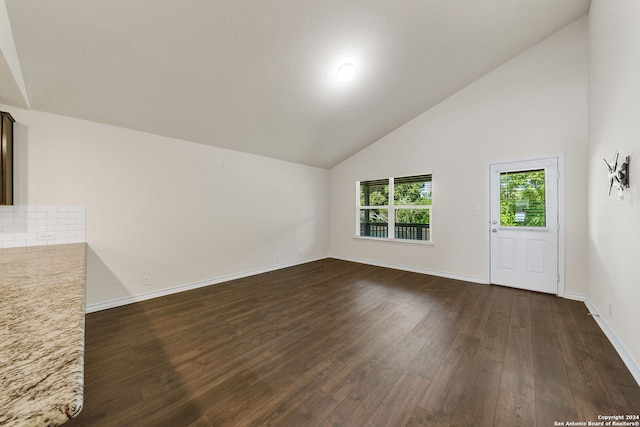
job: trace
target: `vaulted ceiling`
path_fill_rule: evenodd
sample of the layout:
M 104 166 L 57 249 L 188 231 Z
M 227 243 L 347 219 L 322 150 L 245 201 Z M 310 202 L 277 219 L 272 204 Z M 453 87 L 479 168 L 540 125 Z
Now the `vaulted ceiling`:
M 0 103 L 49 112 L 325 168 L 333 166 L 588 12 L 590 0 L 153 0 L 3 0 L 12 30 L 0 32 L 2 56 L 0 63 Z M 336 69 L 346 61 L 356 66 L 356 76 L 347 84 L 336 79 Z

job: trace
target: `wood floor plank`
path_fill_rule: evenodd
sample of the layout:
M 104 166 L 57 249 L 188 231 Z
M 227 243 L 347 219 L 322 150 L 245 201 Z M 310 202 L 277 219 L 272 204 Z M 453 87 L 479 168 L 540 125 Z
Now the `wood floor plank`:
M 505 351 L 508 330 L 504 325 L 509 323 L 512 300 L 509 293 L 494 287 L 489 294 L 490 303 L 485 306 L 489 309 L 482 330 L 479 334 L 479 339 L 477 351 L 469 369 L 468 375 L 464 383 L 463 390 L 452 418 L 452 425 L 477 426 L 485 426 L 494 424 L 495 411 Z
M 360 420 L 359 425 L 372 427 L 383 426 L 392 427 L 406 425 L 428 385 L 428 381 L 420 376 L 405 371 L 374 410 L 364 416 Z
M 392 389 L 398 386 L 408 366 L 434 331 L 429 327 L 432 319 L 431 313 L 418 306 L 415 310 L 415 320 L 420 319 L 407 334 L 401 334 L 397 331 L 390 331 L 388 335 L 391 339 L 400 340 L 396 346 L 390 345 L 386 349 L 373 345 L 374 353 L 379 353 L 382 358 L 379 363 L 375 363 L 369 352 L 364 352 L 352 359 L 352 363 L 344 367 L 341 373 L 348 372 L 354 373 L 348 378 L 337 375 L 330 382 L 335 384 L 335 378 L 342 378 L 343 385 L 332 396 L 340 403 L 327 419 L 327 423 L 346 425 L 362 425 L 369 421 L 369 414 L 373 413 L 383 404 L 379 403 L 385 399 L 394 399 Z M 423 383 L 423 379 L 416 379 L 416 382 Z M 405 328 L 411 325 L 404 322 Z M 418 392 L 418 398 L 424 390 Z
M 553 420 L 572 420 L 597 411 L 636 414 L 640 403 L 640 389 L 604 335 L 579 303 L 527 291 L 474 284 L 331 259 L 319 261 L 86 315 L 85 404 L 79 416 L 66 425 L 72 426 L 365 426 L 553 425 Z M 603 388 L 607 398 L 594 392 Z
M 532 294 L 531 298 L 532 310 L 532 327 L 535 399 L 536 403 L 536 425 L 542 427 L 566 420 L 578 420 L 576 408 L 565 365 L 555 324 L 552 317 L 552 312 L 550 308 L 551 301 L 546 295 L 538 294 Z
M 404 338 L 407 334 L 424 316 L 423 308 L 414 308 L 408 312 L 406 317 L 389 324 L 387 328 L 378 332 L 378 336 L 364 340 L 361 345 L 357 346 L 357 352 L 351 353 L 349 359 L 344 361 L 344 368 L 323 385 L 323 389 L 334 396 L 338 400 L 342 400 L 355 389 L 360 388 L 360 381 L 369 375 Z M 398 363 L 409 363 L 411 359 L 404 353 L 399 353 L 397 359 L 404 359 Z M 349 346 L 352 351 L 355 346 Z
M 601 377 L 606 380 L 604 385 L 615 408 L 615 413 L 622 413 L 628 408 L 640 408 L 640 394 L 636 390 L 636 382 L 622 360 L 615 351 L 593 317 L 589 316 L 586 306 L 579 304 L 572 304 L 567 307 L 573 317 L 591 356 Z
M 320 390 L 315 390 L 312 394 L 306 397 L 294 410 L 289 412 L 280 418 L 273 418 L 264 423 L 260 420 L 257 420 L 256 425 L 307 426 L 309 427 L 320 425 L 321 421 L 325 419 L 329 413 L 333 411 L 339 403 L 329 395 Z
M 451 425 L 470 426 L 475 426 L 480 427 L 494 425 L 495 410 L 500 380 L 500 375 L 502 367 L 502 363 L 491 359 L 479 352 L 471 363 L 467 378 L 464 384 L 463 389 L 451 419 Z
M 480 338 L 460 333 L 456 338 L 441 364 L 437 372 L 418 405 L 426 410 L 429 415 L 428 421 L 434 425 L 449 425 L 454 416 L 461 395 L 473 360 L 476 354 Z
M 496 406 L 494 424 L 498 426 L 502 425 L 506 426 L 523 427 L 535 425 L 535 399 L 533 353 L 533 347 L 530 298 L 528 294 L 522 293 L 512 295 L 513 301 L 509 321 L 505 351 Z
M 595 362 L 573 317 L 566 306 L 577 305 L 581 303 L 574 301 L 554 301 L 551 307 L 561 350 L 564 358 L 570 385 L 574 399 L 578 419 L 596 421 L 602 412 L 611 413 L 616 410 Z

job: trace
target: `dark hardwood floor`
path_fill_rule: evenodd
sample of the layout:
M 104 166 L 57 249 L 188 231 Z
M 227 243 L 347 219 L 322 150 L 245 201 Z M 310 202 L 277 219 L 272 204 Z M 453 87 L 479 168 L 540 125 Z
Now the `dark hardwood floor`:
M 83 412 L 67 426 L 234 426 L 255 425 L 308 426 L 554 426 L 554 421 L 598 421 L 598 415 L 640 414 L 640 388 L 582 303 L 542 294 L 494 286 L 487 286 L 329 259 L 87 315 L 86 320 L 85 402 Z

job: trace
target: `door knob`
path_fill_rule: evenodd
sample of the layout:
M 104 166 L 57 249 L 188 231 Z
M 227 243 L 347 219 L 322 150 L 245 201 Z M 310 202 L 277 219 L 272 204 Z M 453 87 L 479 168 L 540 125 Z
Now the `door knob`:
M 497 231 L 496 227 L 495 229 L 494 227 L 491 231 L 494 233 L 498 232 Z

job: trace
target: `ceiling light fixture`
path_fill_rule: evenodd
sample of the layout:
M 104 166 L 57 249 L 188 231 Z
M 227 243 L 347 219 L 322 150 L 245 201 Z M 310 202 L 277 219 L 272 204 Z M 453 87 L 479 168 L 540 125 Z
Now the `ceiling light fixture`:
M 356 71 L 356 70 L 353 64 L 349 63 L 345 63 L 339 67 L 337 71 L 338 79 L 342 82 L 347 82 L 353 79 L 355 75 Z

